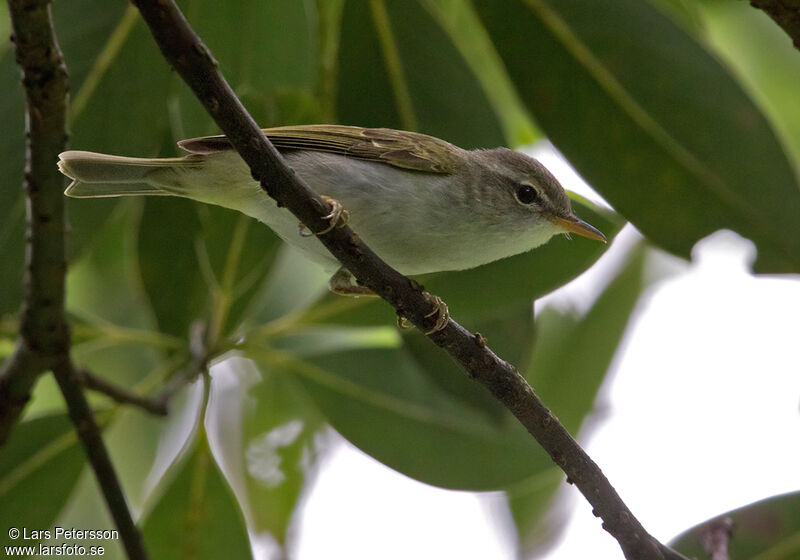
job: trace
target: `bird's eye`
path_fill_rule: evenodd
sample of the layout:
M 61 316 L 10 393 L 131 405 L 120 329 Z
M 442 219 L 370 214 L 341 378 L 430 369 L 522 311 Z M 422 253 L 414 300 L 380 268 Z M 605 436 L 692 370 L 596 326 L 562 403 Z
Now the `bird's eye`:
M 516 192 L 516 197 L 520 203 L 528 205 L 534 203 L 539 202 L 540 198 L 539 192 L 532 186 L 525 184 L 520 184 Z

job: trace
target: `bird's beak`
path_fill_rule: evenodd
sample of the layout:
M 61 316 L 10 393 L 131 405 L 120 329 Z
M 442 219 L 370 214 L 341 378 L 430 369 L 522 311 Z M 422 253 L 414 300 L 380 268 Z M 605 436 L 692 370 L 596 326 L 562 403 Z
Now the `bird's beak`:
M 569 232 L 591 239 L 597 240 L 606 243 L 607 241 L 603 233 L 588 223 L 574 216 L 564 218 L 555 216 L 550 218 L 551 222 Z

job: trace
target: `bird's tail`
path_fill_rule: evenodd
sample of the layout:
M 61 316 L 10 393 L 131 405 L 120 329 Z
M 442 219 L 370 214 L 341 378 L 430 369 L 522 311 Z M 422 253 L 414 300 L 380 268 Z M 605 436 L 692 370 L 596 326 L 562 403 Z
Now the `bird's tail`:
M 196 167 L 200 163 L 196 158 L 176 158 L 154 159 L 123 157 L 83 151 L 67 151 L 60 154 L 58 164 L 59 170 L 73 181 L 64 192 L 67 196 L 78 198 L 112 197 L 138 195 L 180 195 L 180 171 L 188 167 Z

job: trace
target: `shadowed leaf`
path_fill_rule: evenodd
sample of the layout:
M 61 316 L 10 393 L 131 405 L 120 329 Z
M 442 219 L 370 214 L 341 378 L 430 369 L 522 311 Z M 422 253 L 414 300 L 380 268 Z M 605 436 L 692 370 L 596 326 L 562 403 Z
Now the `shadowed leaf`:
M 754 269 L 761 272 L 800 272 L 800 192 L 793 170 L 764 116 L 722 65 L 670 19 L 647 2 L 624 0 L 609 4 L 583 0 L 476 0 L 477 9 L 523 98 L 547 135 L 593 187 L 651 240 L 672 253 L 688 257 L 695 242 L 720 228 L 732 229 L 755 242 L 760 252 Z

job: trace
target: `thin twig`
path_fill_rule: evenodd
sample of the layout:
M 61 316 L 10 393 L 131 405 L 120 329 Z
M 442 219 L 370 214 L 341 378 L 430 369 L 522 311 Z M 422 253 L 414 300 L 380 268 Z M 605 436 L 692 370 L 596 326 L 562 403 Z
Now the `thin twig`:
M 20 340 L 12 357 L 4 368 L 0 382 L 0 444 L 18 419 L 38 376 L 48 370 L 52 370 L 67 404 L 68 411 L 119 531 L 129 559 L 144 560 L 147 556 L 101 436 L 101 432 L 87 402 L 70 357 L 70 334 L 64 311 L 66 265 L 64 236 L 65 230 L 63 180 L 56 168 L 57 156 L 66 148 L 66 124 L 68 80 L 62 54 L 55 39 L 50 11 L 50 0 L 8 0 L 17 60 L 22 70 L 27 107 L 27 152 L 24 187 L 28 198 L 26 267 L 20 327 Z
M 167 404 L 166 400 L 158 398 L 152 398 L 136 394 L 109 381 L 92 373 L 84 368 L 80 368 L 76 370 L 77 376 L 83 386 L 93 391 L 101 393 L 120 403 L 133 405 L 153 414 L 162 416 L 166 416 L 168 412 Z
M 542 402 L 515 368 L 495 355 L 482 341 L 451 320 L 444 329 L 429 335 L 432 341 L 449 352 L 464 368 L 470 376 L 484 385 L 513 413 L 581 491 L 604 522 L 603 527 L 616 538 L 627 559 L 684 559 L 681 555 L 658 542 L 638 522 L 602 473 Z M 249 115 L 218 70 L 212 54 L 193 30 L 173 0 L 131 0 L 139 9 L 165 57 L 187 83 L 248 165 L 252 175 L 279 204 L 287 208 L 314 233 L 325 231 L 329 224 L 323 217 L 330 212 L 328 205 L 295 175 Z M 391 268 L 369 249 L 351 229 L 345 225 L 318 237 L 333 255 L 365 286 L 371 289 L 395 307 L 399 315 L 405 317 L 424 332 L 429 331 L 436 319 L 432 303 L 425 296 L 421 287 Z
M 206 343 L 207 328 L 205 322 L 196 319 L 190 326 L 190 345 L 191 359 L 188 365 L 175 373 L 168 381 L 159 393 L 152 398 L 158 405 L 168 408 L 169 403 L 175 394 L 199 375 L 208 372 L 210 353 Z

